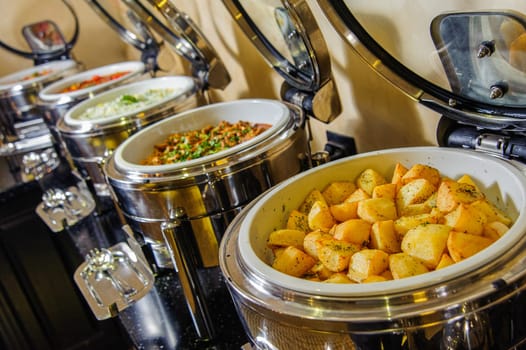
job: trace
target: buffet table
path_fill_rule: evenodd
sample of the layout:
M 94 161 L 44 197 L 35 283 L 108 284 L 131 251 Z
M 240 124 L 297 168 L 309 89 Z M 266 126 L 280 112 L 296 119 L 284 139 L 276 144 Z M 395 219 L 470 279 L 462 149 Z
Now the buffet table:
M 154 286 L 149 293 L 113 318 L 100 321 L 96 320 L 73 280 L 74 271 L 83 261 L 86 254 L 93 248 L 107 247 L 126 240 L 127 235 L 122 228 L 117 213 L 112 211 L 88 217 L 74 226 L 57 233 L 52 232 L 35 213 L 35 208 L 41 201 L 42 192 L 37 182 L 19 183 L 12 175 L 1 158 L 0 197 L 2 217 L 0 221 L 0 301 L 2 305 L 0 313 L 0 324 L 5 331 L 1 338 L 1 348 L 22 349 L 68 349 L 74 347 L 80 349 L 109 348 L 114 349 L 231 349 L 240 348 L 248 342 L 224 284 L 223 278 L 218 268 L 207 269 L 203 274 L 207 291 L 207 300 L 210 311 L 214 315 L 217 337 L 215 342 L 199 342 L 175 272 L 170 269 L 157 270 Z

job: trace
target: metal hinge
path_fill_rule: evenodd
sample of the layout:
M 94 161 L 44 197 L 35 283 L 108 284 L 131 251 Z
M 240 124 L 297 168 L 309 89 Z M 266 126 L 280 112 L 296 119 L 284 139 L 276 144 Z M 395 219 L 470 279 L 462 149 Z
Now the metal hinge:
M 510 138 L 505 136 L 492 134 L 482 134 L 477 137 L 474 149 L 501 156 L 506 157 L 507 148 L 510 140 Z

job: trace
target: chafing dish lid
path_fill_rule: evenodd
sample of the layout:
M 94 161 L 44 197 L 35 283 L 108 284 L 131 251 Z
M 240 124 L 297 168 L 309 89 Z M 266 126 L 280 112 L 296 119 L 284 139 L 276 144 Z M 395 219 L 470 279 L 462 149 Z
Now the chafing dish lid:
M 339 33 L 373 69 L 415 100 L 444 115 L 455 120 L 488 128 L 523 131 L 526 125 L 525 92 L 524 84 L 526 77 L 526 21 L 523 2 L 514 0 L 497 2 L 485 1 L 470 2 L 444 1 L 435 3 L 419 0 L 408 6 L 406 2 L 399 1 L 375 3 L 363 0 L 356 1 L 342 0 L 317 0 L 321 8 Z
M 285 80 L 281 93 L 284 99 L 303 108 L 318 120 L 329 122 L 335 119 L 341 112 L 341 107 L 337 91 L 333 82 L 329 55 L 324 38 L 308 5 L 303 1 L 264 0 L 260 1 L 238 0 L 223 0 L 226 6 L 239 26 L 267 61 Z
M 142 51 L 147 50 L 150 43 L 153 39 L 152 32 L 157 34 L 179 55 L 189 61 L 192 65 L 194 77 L 202 81 L 205 87 L 223 89 L 230 83 L 230 77 L 225 67 L 216 52 L 192 20 L 185 14 L 180 11 L 169 1 L 144 0 L 121 0 L 116 2 L 107 0 L 86 0 L 99 15 L 115 29 L 124 40 Z M 124 12 L 128 16 L 127 20 L 123 19 Z

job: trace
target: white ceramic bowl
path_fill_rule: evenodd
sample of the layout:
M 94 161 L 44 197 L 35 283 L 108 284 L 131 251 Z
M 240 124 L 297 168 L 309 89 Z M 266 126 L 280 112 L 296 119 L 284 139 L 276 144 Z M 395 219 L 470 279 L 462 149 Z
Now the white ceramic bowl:
M 69 110 L 64 116 L 64 123 L 69 126 L 74 127 L 80 127 L 97 124 L 98 125 L 110 124 L 115 122 L 122 118 L 126 118 L 163 104 L 195 89 L 195 81 L 191 77 L 183 76 L 169 76 L 165 77 L 155 78 L 123 85 L 114 89 L 101 93 L 90 99 L 84 101 Z M 165 89 L 172 88 L 173 92 L 169 94 L 162 99 L 153 104 L 124 112 L 111 115 L 99 118 L 93 118 L 88 120 L 80 119 L 81 115 L 88 109 L 95 106 L 112 101 L 126 94 L 141 94 L 146 92 L 151 89 Z
M 420 288 L 448 281 L 496 260 L 499 256 L 513 248 L 524 235 L 526 226 L 526 214 L 523 209 L 526 204 L 526 181 L 525 174 L 511 163 L 473 151 L 431 147 L 414 147 L 370 152 L 328 163 L 300 174 L 281 183 L 257 200 L 246 216 L 240 227 L 238 246 L 241 260 L 252 272 L 265 280 L 288 290 L 323 296 L 346 296 L 383 295 Z M 360 172 L 367 168 L 372 168 L 389 177 L 397 161 L 408 166 L 418 163 L 426 164 L 437 168 L 442 174 L 452 178 L 457 178 L 464 174 L 469 174 L 483 190 L 489 200 L 503 210 L 514 220 L 514 224 L 506 234 L 483 251 L 469 258 L 443 269 L 412 277 L 391 281 L 362 284 L 336 284 L 315 282 L 293 277 L 273 269 L 270 265 L 272 253 L 267 246 L 267 238 L 273 230 L 285 227 L 288 213 L 299 206 L 311 189 L 322 189 L 332 181 L 341 180 L 354 180 Z
M 167 172 L 204 163 L 208 163 L 220 158 L 236 153 L 240 150 L 248 148 L 273 134 L 285 125 L 289 119 L 290 111 L 284 104 L 278 101 L 262 99 L 247 99 L 213 104 L 186 111 L 173 116 L 142 130 L 128 139 L 118 147 L 114 154 L 116 167 L 124 172 L 159 173 Z M 253 123 L 267 123 L 272 125 L 269 129 L 257 136 L 245 142 L 215 154 L 179 163 L 154 166 L 141 164 L 141 162 L 149 156 L 153 150 L 155 145 L 163 142 L 172 133 L 201 129 L 208 125 L 215 125 L 224 120 L 233 123 L 243 120 Z
M 40 91 L 39 96 L 43 101 L 55 101 L 62 97 L 76 98 L 81 96 L 85 96 L 91 93 L 105 89 L 107 86 L 117 84 L 132 77 L 143 73 L 145 69 L 144 63 L 137 61 L 130 61 L 128 62 L 121 62 L 100 67 L 82 72 L 60 80 L 49 85 Z M 116 79 L 75 91 L 67 92 L 62 92 L 63 90 L 76 83 L 80 83 L 87 80 L 91 79 L 95 76 L 104 76 L 124 71 L 129 72 L 129 73 Z
M 38 65 L 33 67 L 18 71 L 0 78 L 0 90 L 7 90 L 17 86 L 25 86 L 44 81 L 51 80 L 62 74 L 67 70 L 75 68 L 78 64 L 73 60 L 63 60 L 61 61 L 55 61 Z M 50 71 L 43 75 L 39 75 L 32 78 L 26 79 L 34 74 L 38 74 L 45 71 Z

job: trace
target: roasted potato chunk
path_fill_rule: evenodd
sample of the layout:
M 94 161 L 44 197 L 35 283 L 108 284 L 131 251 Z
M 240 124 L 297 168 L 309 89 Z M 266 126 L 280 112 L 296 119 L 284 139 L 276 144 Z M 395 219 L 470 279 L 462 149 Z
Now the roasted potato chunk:
M 377 221 L 372 225 L 370 238 L 371 242 L 371 247 L 375 249 L 379 249 L 384 251 L 389 254 L 396 253 L 401 251 L 400 243 L 398 239 L 398 234 L 396 233 L 393 220 L 386 220 L 384 221 Z
M 319 201 L 313 202 L 313 204 L 308 214 L 308 225 L 311 230 L 315 230 L 319 229 L 327 231 L 336 223 L 332 215 L 328 206 L 325 202 Z
M 297 247 L 301 249 L 303 248 L 303 243 L 306 235 L 304 231 L 289 229 L 279 229 L 270 233 L 267 243 L 270 247 L 282 247 L 293 246 Z
M 293 246 L 289 246 L 275 258 L 272 267 L 279 271 L 292 276 L 298 277 L 302 276 L 306 273 L 316 264 L 316 260 L 301 250 Z
M 417 226 L 406 233 L 401 243 L 401 248 L 403 252 L 411 256 L 420 260 L 429 269 L 435 269 L 447 247 L 447 242 L 451 229 L 452 228 L 446 225 L 436 224 L 427 224 Z
M 371 199 L 366 199 L 359 202 L 357 210 L 358 217 L 371 223 L 378 221 L 385 220 L 393 220 L 397 218 L 397 212 L 395 204 L 392 200 L 385 198 L 369 198 Z
M 298 209 L 301 213 L 308 214 L 310 211 L 315 202 L 320 202 L 327 206 L 327 203 L 324 196 L 323 195 L 319 190 L 315 189 L 308 194 L 303 203 L 302 203 Z
M 396 184 L 388 183 L 385 184 L 376 186 L 373 190 L 372 194 L 372 198 L 386 198 L 395 201 L 396 198 L 397 188 Z
M 415 204 L 424 203 L 436 190 L 435 185 L 426 179 L 422 178 L 420 179 L 415 179 L 408 182 L 401 187 L 397 194 L 396 201 L 397 199 L 397 205 L 400 210 L 410 205 Z
M 349 267 L 350 258 L 353 254 L 360 250 L 360 246 L 347 242 L 337 240 L 332 238 L 330 239 L 323 239 L 319 241 L 319 245 L 317 249 L 318 257 L 324 266 L 331 271 L 336 272 L 340 272 L 345 270 Z
M 425 179 L 435 187 L 436 189 L 441 181 L 441 176 L 439 171 L 435 168 L 427 165 L 421 164 L 416 164 L 409 168 L 408 170 L 402 177 L 402 184 L 406 184 L 416 179 Z
M 318 246 L 320 245 L 319 241 L 322 239 L 331 239 L 332 235 L 322 231 L 318 230 L 308 233 L 305 237 L 303 243 L 303 250 L 307 253 L 313 257 L 317 259 L 318 257 Z
M 358 206 L 358 201 L 351 202 L 344 202 L 339 204 L 331 205 L 329 209 L 333 217 L 337 221 L 342 222 L 347 220 L 352 219 L 358 218 L 357 210 Z
M 483 199 L 484 195 L 475 187 L 468 183 L 461 183 L 448 179 L 441 182 L 437 192 L 437 208 L 443 212 L 449 212 L 453 210 L 461 203 L 471 203 L 477 200 Z
M 447 246 L 450 256 L 456 263 L 470 257 L 489 246 L 489 245 L 493 243 L 492 239 L 482 236 L 463 233 L 455 231 L 451 231 L 448 237 Z
M 389 268 L 392 274 L 394 279 L 399 279 L 414 276 L 425 273 L 430 271 L 419 259 L 415 258 L 408 254 L 401 252 L 403 253 L 397 253 L 389 256 Z
M 300 231 L 306 232 L 310 231 L 310 229 L 308 225 L 308 215 L 302 213 L 298 210 L 292 210 L 289 215 L 286 226 L 287 229 L 299 230 Z
M 352 280 L 359 282 L 374 275 L 379 275 L 389 268 L 389 254 L 381 250 L 375 249 L 364 249 L 355 253 L 351 257 L 348 273 L 348 277 Z
M 483 231 L 484 224 L 486 223 L 487 219 L 486 215 L 480 210 L 476 207 L 471 206 L 466 204 L 460 203 L 454 210 L 444 216 L 444 223 L 452 227 L 455 231 L 467 233 L 477 235 L 481 235 Z
M 381 185 L 387 183 L 387 180 L 380 174 L 376 170 L 372 169 L 366 169 L 359 175 L 356 181 L 357 186 L 365 192 L 370 196 L 372 196 L 373 190 L 376 186 Z
M 356 185 L 351 181 L 336 181 L 331 183 L 324 189 L 322 193 L 326 200 L 329 205 L 340 204 L 350 195 L 356 190 Z
M 333 232 L 333 237 L 336 239 L 356 244 L 360 246 L 365 246 L 369 243 L 371 227 L 370 223 L 362 219 L 352 219 L 343 222 L 335 226 Z

